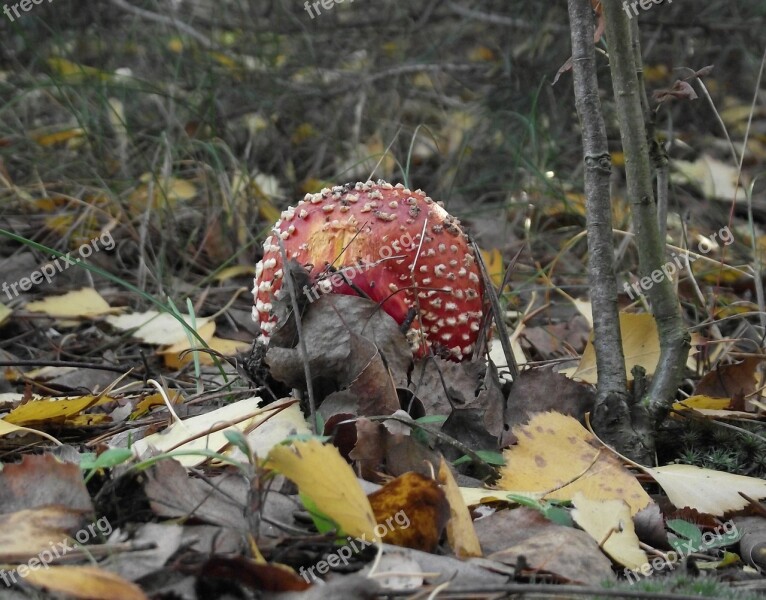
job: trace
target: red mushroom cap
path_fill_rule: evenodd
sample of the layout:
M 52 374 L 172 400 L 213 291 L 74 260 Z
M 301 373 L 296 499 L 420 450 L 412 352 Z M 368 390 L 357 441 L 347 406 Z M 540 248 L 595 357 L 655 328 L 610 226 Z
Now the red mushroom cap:
M 263 258 L 256 266 L 253 319 L 261 323 L 259 341 L 267 343 L 277 320 L 271 311 L 273 300 L 287 293 L 281 290 L 284 271 L 279 245 L 274 236 L 278 235 L 283 241 L 288 259 L 294 259 L 309 271 L 315 288 L 301 290 L 312 301 L 327 292 L 354 295 L 362 291 L 401 325 L 408 317 L 412 319 L 407 336 L 416 357 L 424 357 L 431 352 L 455 360 L 470 359 L 481 327 L 483 296 L 483 287 L 475 255 L 459 222 L 421 190 L 411 191 L 400 184 L 395 185 L 379 180 L 326 188 L 316 194 L 308 194 L 297 205 L 284 211 L 265 241 Z

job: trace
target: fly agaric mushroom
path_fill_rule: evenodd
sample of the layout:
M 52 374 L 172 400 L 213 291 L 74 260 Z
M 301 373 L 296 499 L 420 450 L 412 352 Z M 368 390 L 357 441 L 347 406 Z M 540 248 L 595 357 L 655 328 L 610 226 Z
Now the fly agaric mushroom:
M 459 222 L 421 190 L 411 191 L 400 184 L 393 185 L 380 180 L 325 188 L 319 193 L 306 195 L 297 205 L 284 211 L 264 244 L 263 259 L 256 265 L 253 318 L 260 323 L 259 342 L 267 343 L 276 324 L 272 310 L 273 300 L 287 294 L 282 288 L 285 272 L 277 236 L 282 238 L 288 260 L 294 260 L 308 270 L 315 287 L 302 290 L 311 302 L 322 293 L 366 295 L 401 325 L 409 321 L 407 337 L 415 357 L 421 358 L 431 353 L 455 360 L 470 359 L 479 334 L 483 313 L 483 285 L 474 253 Z

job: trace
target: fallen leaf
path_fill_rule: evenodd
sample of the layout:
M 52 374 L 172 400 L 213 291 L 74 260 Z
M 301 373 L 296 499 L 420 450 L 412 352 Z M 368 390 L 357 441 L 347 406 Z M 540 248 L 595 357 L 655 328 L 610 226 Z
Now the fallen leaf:
M 214 279 L 220 282 L 224 282 L 234 278 L 247 276 L 248 278 L 252 278 L 255 273 L 255 267 L 251 265 L 237 265 L 228 267 L 216 272 Z M 268 219 L 271 221 L 276 221 L 279 217 L 280 212 L 276 214 L 278 215 L 272 219 Z
M 659 339 L 656 324 L 652 315 L 644 313 L 637 314 L 620 312 L 619 316 L 626 371 L 629 381 L 633 379 L 631 371 L 634 366 L 640 366 L 645 369 L 647 375 L 652 375 L 655 371 L 660 355 Z M 596 358 L 595 349 L 591 340 L 587 344 L 578 367 L 570 375 L 567 369 L 560 371 L 575 379 L 594 384 L 597 383 Z
M 431 552 L 435 551 L 450 514 L 449 506 L 444 493 L 436 481 L 414 472 L 408 472 L 387 483 L 379 490 L 369 495 L 368 499 L 377 522 L 376 533 L 385 543 Z
M 546 527 L 505 549 L 491 554 L 487 558 L 516 568 L 522 556 L 527 567 L 517 575 L 522 576 L 553 574 L 559 582 L 574 582 L 601 586 L 604 580 L 611 580 L 615 579 L 610 561 L 601 551 L 598 546 L 587 533 L 573 528 L 550 523 Z
M 0 563 L 23 563 L 45 551 L 51 552 L 51 546 L 69 539 L 70 535 L 75 534 L 85 522 L 85 511 L 52 504 L 44 506 L 0 514 Z
M 335 522 L 340 528 L 343 534 L 370 540 L 378 540 L 375 517 L 369 501 L 350 466 L 341 456 L 335 446 L 325 445 L 315 439 L 302 442 L 297 441 L 288 446 L 275 446 L 270 453 L 264 466 L 278 471 L 297 485 L 300 492 L 310 498 L 321 512 Z
M 662 487 L 671 502 L 678 508 L 688 507 L 716 516 L 722 516 L 726 513 L 743 509 L 751 503 L 739 494 L 743 494 L 755 500 L 766 498 L 766 480 L 682 464 L 676 464 L 654 468 L 640 467 Z
M 30 571 L 24 580 L 28 583 L 49 592 L 66 595 L 71 599 L 94 600 L 149 600 L 137 585 L 127 581 L 108 571 L 95 567 L 87 566 L 49 566 L 45 569 Z
M 106 396 L 84 396 L 79 398 L 65 399 L 57 399 L 47 398 L 32 400 L 13 409 L 4 419 L 8 423 L 20 426 L 43 423 L 63 422 L 79 414 L 98 403 L 103 403 L 114 400 Z
M 738 201 L 745 200 L 745 193 L 742 187 L 737 185 L 738 170 L 736 166 L 718 160 L 706 154 L 702 154 L 695 162 L 676 160 L 671 161 L 675 171 L 671 179 L 684 183 L 688 181 L 698 187 L 706 198 L 725 200 L 731 202 L 736 196 Z
M 496 248 L 488 250 L 481 249 L 481 253 L 489 275 L 491 280 L 498 290 L 502 284 L 505 273 L 503 265 L 503 259 L 501 251 Z
M 49 297 L 43 300 L 26 303 L 25 309 L 31 312 L 40 312 L 53 317 L 64 318 L 85 318 L 103 315 L 114 311 L 94 288 L 83 288 L 62 295 Z
M 69 128 L 51 132 L 38 131 L 30 133 L 30 137 L 40 146 L 47 147 L 68 142 L 74 139 L 83 138 L 86 133 L 84 129 L 79 127 Z
M 727 365 L 722 365 L 706 373 L 697 384 L 695 388 L 695 394 L 723 398 L 740 398 L 750 394 L 760 387 L 760 376 L 757 369 L 762 362 L 762 358 L 750 357 L 739 363 Z M 698 408 L 724 408 L 711 406 L 701 406 Z
M 447 534 L 449 542 L 456 556 L 462 558 L 472 556 L 482 556 L 481 546 L 470 513 L 462 496 L 459 488 L 446 461 L 442 457 L 438 476 L 450 508 L 450 518 L 447 524 Z
M 208 349 L 200 350 L 200 345 L 198 344 L 192 349 L 188 342 L 178 344 L 174 347 L 188 346 L 182 350 L 177 351 L 165 350 L 158 351 L 163 357 L 166 366 L 173 369 L 179 369 L 185 365 L 194 361 L 194 353 L 198 355 L 200 364 L 205 365 L 214 365 L 218 354 L 222 356 L 234 356 L 248 349 L 252 346 L 252 342 L 225 339 L 214 336 L 208 339 L 201 334 L 208 345 Z M 207 325 L 215 325 L 215 323 L 210 323 Z M 196 337 L 192 339 L 196 342 Z
M 10 309 L 2 303 L 0 303 L 0 326 L 2 326 L 10 316 L 12 314 L 12 310 Z
M 142 182 L 129 196 L 130 209 L 134 213 L 140 213 L 149 208 L 156 209 L 163 207 L 173 207 L 179 202 L 187 201 L 193 198 L 197 193 L 196 187 L 189 181 L 172 177 L 166 178 L 157 178 L 148 172 L 141 176 Z
M 127 332 L 136 329 L 132 333 L 133 337 L 147 344 L 160 346 L 187 343 L 188 338 L 187 332 L 192 329 L 191 325 L 192 321 L 196 324 L 198 334 L 211 319 L 198 316 L 194 318 L 187 314 L 180 315 L 184 322 L 188 324 L 188 328 L 183 326 L 172 314 L 150 310 L 142 313 L 134 313 L 107 317 L 106 321 L 112 326 L 121 331 Z
M 148 453 L 150 449 L 160 453 L 176 450 L 190 452 L 207 450 L 219 452 L 229 445 L 226 435 L 226 430 L 237 430 L 246 434 L 288 403 L 296 402 L 291 399 L 287 402 L 274 403 L 264 407 L 260 406 L 262 399 L 258 397 L 251 397 L 225 406 L 210 412 L 176 422 L 163 431 L 148 436 L 134 442 L 132 449 L 137 457 L 142 457 Z M 197 455 L 179 456 L 175 458 L 186 467 L 196 466 L 208 460 L 207 456 L 201 453 Z
M 515 428 L 513 432 L 519 441 L 517 445 L 505 450 L 504 455 L 507 464 L 501 469 L 501 478 L 497 484 L 500 489 L 534 493 L 547 499 L 570 500 L 578 491 L 591 500 L 625 499 L 634 515 L 652 501 L 637 480 L 610 451 L 597 447 L 598 441 L 574 418 L 553 412 L 535 414 L 527 425 Z
M 576 523 L 582 527 L 614 561 L 632 570 L 636 570 L 649 561 L 645 552 L 640 548 L 638 539 L 634 527 L 629 506 L 623 500 L 592 501 L 580 493 L 573 495 L 572 502 L 575 508 L 572 512 L 572 516 Z
M 20 462 L 5 464 L 0 474 L 0 506 L 5 513 L 52 505 L 56 505 L 68 509 L 89 513 L 93 511 L 93 505 L 78 465 L 71 463 L 62 463 L 49 453 L 38 455 L 25 455 Z
M 51 441 L 60 446 L 63 445 L 62 443 L 52 436 L 44 432 L 33 429 L 15 425 L 4 420 L 5 419 L 0 419 L 0 437 L 14 433 L 29 433 L 47 438 Z

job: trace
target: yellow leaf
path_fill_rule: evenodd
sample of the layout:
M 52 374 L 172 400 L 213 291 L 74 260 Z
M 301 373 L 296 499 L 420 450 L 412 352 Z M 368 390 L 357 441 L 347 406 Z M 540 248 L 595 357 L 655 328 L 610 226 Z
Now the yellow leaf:
M 70 599 L 85 600 L 149 600 L 137 585 L 130 582 L 111 572 L 93 566 L 48 566 L 44 569 L 31 570 L 25 579 L 27 583 L 53 593 L 65 595 Z
M 649 561 L 645 552 L 640 548 L 629 506 L 622 500 L 595 501 L 588 498 L 579 492 L 573 496 L 572 501 L 575 508 L 572 512 L 572 516 L 576 523 L 584 529 L 613 560 L 630 569 L 637 570 Z
M 176 342 L 169 346 L 166 346 L 158 350 L 158 354 L 176 354 L 192 348 L 200 348 L 200 341 L 195 336 L 189 336 L 184 330 L 184 337 L 180 339 Z M 212 339 L 216 329 L 216 323 L 205 318 L 201 324 L 199 319 L 196 323 L 198 335 L 207 343 Z
M 482 45 L 477 47 L 472 48 L 468 53 L 468 59 L 473 62 L 483 62 L 492 61 L 496 59 L 495 54 L 493 50 L 485 46 Z
M 673 408 L 677 410 L 690 409 L 711 409 L 722 410 L 728 408 L 731 403 L 731 398 L 714 398 L 703 395 L 694 395 L 684 400 L 673 404 Z
M 649 65 L 643 65 L 643 75 L 646 82 L 649 83 L 659 82 L 665 80 L 668 76 L 668 69 L 665 64 Z
M 164 399 L 160 393 L 155 393 L 145 397 L 141 401 L 136 404 L 134 409 L 130 416 L 130 419 L 135 419 L 147 413 L 152 407 L 165 405 Z M 172 390 L 168 392 L 169 399 L 172 404 L 179 404 L 182 400 L 181 393 Z
M 655 371 L 660 355 L 659 341 L 656 324 L 652 315 L 644 313 L 638 314 L 620 312 L 619 316 L 621 330 L 626 372 L 629 380 L 633 379 L 631 371 L 634 366 L 639 365 L 643 367 L 648 375 L 652 375 Z M 596 361 L 595 349 L 592 342 L 593 334 L 591 334 L 591 339 L 587 344 L 577 369 L 572 373 L 567 373 L 571 378 L 594 384 L 597 382 Z
M 188 343 L 187 331 L 191 330 L 192 316 L 182 313 L 181 318 L 188 324 L 188 328 L 183 326 L 172 314 L 150 310 L 142 313 L 133 313 L 125 315 L 110 316 L 106 318 L 107 323 L 119 330 L 124 331 L 134 330 L 131 336 L 147 344 L 156 345 L 168 345 Z M 197 316 L 194 320 L 198 332 L 202 331 L 211 319 Z M 214 332 L 210 332 L 211 338 Z
M 130 195 L 129 200 L 131 209 L 135 212 L 141 212 L 150 207 L 154 209 L 166 206 L 173 207 L 179 202 L 189 200 L 196 196 L 197 190 L 192 182 L 172 177 L 165 179 L 153 180 L 151 174 L 144 174 L 142 178 L 143 182 Z
M 71 128 L 51 133 L 31 133 L 30 135 L 34 141 L 41 146 L 46 147 L 67 142 L 73 139 L 80 138 L 85 135 L 85 129 L 79 128 Z
M 379 539 L 375 531 L 376 521 L 369 501 L 361 487 L 351 467 L 334 446 L 321 444 L 316 438 L 303 442 L 295 442 L 290 446 L 277 446 L 272 449 L 265 465 L 279 472 L 296 484 L 301 492 L 314 502 L 318 510 L 331 519 L 338 525 L 344 534 L 369 540 Z
M 497 485 L 502 490 L 522 490 L 528 493 L 543 494 L 546 499 L 569 500 L 579 491 L 587 498 L 594 500 L 624 499 L 630 507 L 631 514 L 635 514 L 652 501 L 636 479 L 611 452 L 603 448 L 599 449 L 597 440 L 575 418 L 553 412 L 535 414 L 526 425 L 515 427 L 513 433 L 519 441 L 517 445 L 505 450 L 504 455 L 506 464 L 501 470 L 502 476 Z
M 69 399 L 45 399 L 33 400 L 17 407 L 4 417 L 5 422 L 17 425 L 27 425 L 31 424 L 65 420 L 84 411 L 97 403 L 108 397 L 84 396 L 79 398 Z
M 482 556 L 480 542 L 476 533 L 471 516 L 458 486 L 447 463 L 442 456 L 440 464 L 438 477 L 450 506 L 450 519 L 447 524 L 447 534 L 448 540 L 456 556 L 460 558 L 475 556 Z
M 612 165 L 616 167 L 623 167 L 625 163 L 624 153 L 619 151 L 611 152 L 611 157 Z
M 215 356 L 206 350 L 187 352 L 180 357 L 180 353 L 190 349 L 187 342 L 185 349 L 174 351 L 168 350 L 164 350 L 160 352 L 163 356 L 166 365 L 170 368 L 178 369 L 187 364 L 194 361 L 194 352 L 198 352 L 200 364 L 207 365 L 215 365 Z M 253 344 L 248 342 L 218 338 L 216 336 L 206 340 L 210 349 L 224 356 L 233 356 L 248 349 Z M 199 349 L 199 344 L 195 348 Z
M 10 309 L 2 303 L 0 303 L 0 326 L 2 326 L 12 313 L 12 310 Z
M 73 82 L 81 80 L 87 77 L 91 77 L 106 81 L 111 79 L 112 75 L 96 68 L 83 65 L 73 62 L 61 57 L 54 57 L 47 59 L 47 62 L 51 69 L 63 77 Z
M 79 290 L 70 292 L 60 296 L 49 297 L 43 300 L 26 303 L 25 309 L 31 312 L 40 312 L 53 317 L 66 318 L 84 318 L 100 316 L 114 311 L 105 300 L 92 288 L 83 288 Z
M 295 130 L 291 136 L 291 143 L 294 145 L 301 145 L 306 141 L 318 135 L 318 132 L 314 126 L 309 123 L 301 123 Z
M 490 278 L 497 289 L 502 285 L 503 279 L 505 274 L 503 264 L 502 254 L 499 249 L 493 248 L 495 249 L 487 250 L 481 249 L 481 253 Z
M 253 277 L 255 270 L 253 265 L 236 265 L 234 266 L 227 267 L 219 271 L 214 277 L 215 281 L 224 282 L 236 277 L 245 276 Z
M 766 498 L 766 480 L 712 470 L 684 464 L 674 464 L 655 468 L 640 467 L 662 487 L 671 502 L 678 508 L 689 507 L 701 512 L 716 516 L 722 516 L 726 513 L 740 510 L 751 504 L 739 492 L 755 500 Z
M 62 214 L 58 215 L 53 215 L 45 218 L 44 223 L 46 228 L 63 236 L 68 233 L 74 221 L 74 215 L 70 214 Z
M 167 43 L 168 50 L 176 54 L 181 54 L 184 49 L 184 44 L 180 37 L 172 37 Z

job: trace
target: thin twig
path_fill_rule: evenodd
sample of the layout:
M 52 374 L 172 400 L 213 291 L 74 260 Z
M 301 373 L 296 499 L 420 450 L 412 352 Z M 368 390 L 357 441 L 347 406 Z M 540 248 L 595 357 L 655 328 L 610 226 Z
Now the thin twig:
M 286 281 L 293 311 L 296 328 L 299 340 L 299 348 L 304 368 L 304 373 L 306 380 L 306 387 L 308 398 L 312 429 L 317 434 L 321 433 L 319 429 L 319 422 L 316 410 L 316 406 L 307 348 L 305 338 L 303 334 L 299 308 L 295 286 L 291 272 L 289 268 L 288 259 L 283 240 L 280 235 L 276 235 L 280 250 L 280 254 L 282 259 L 284 278 Z

